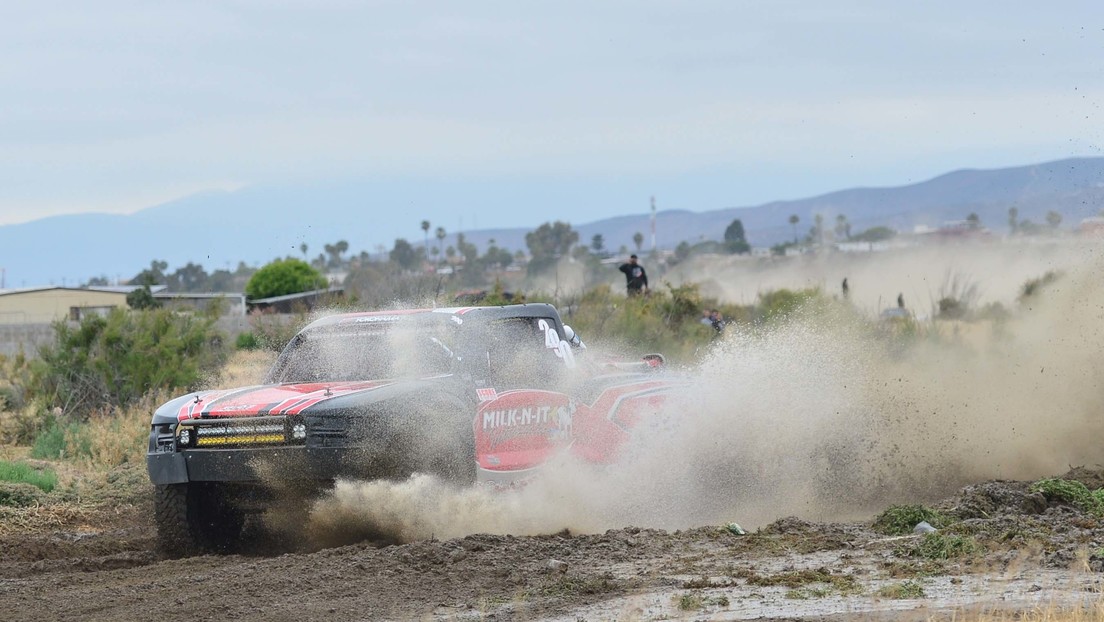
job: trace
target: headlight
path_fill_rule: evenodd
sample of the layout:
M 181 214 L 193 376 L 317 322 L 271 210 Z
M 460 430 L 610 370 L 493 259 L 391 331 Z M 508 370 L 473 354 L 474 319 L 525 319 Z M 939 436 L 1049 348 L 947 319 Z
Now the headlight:
M 191 430 L 188 428 L 184 428 L 178 431 L 178 444 L 181 446 L 188 446 L 191 442 Z
M 306 427 L 304 423 L 297 423 L 292 426 L 291 435 L 294 440 L 304 440 L 307 435 Z

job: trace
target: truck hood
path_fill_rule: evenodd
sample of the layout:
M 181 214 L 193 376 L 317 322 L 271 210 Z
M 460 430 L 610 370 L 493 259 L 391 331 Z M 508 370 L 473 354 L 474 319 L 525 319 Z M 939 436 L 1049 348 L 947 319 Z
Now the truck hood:
M 178 421 L 195 418 L 240 417 L 275 415 L 300 415 L 312 409 L 319 410 L 373 402 L 394 397 L 419 387 L 424 387 L 427 382 L 447 376 L 417 379 L 338 382 L 297 383 L 253 386 L 227 390 L 200 391 L 176 399 L 159 409 L 158 416 L 172 415 Z

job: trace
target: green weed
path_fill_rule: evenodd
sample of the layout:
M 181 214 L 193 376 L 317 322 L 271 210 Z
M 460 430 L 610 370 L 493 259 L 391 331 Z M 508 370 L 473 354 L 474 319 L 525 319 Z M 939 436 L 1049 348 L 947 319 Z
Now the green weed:
M 884 586 L 877 591 L 877 596 L 885 598 L 896 599 L 911 599 L 922 598 L 926 595 L 921 584 L 914 581 L 904 581 L 904 582 Z
M 56 473 L 49 469 L 37 469 L 23 462 L 0 461 L 0 481 L 6 482 L 30 484 L 45 492 L 51 492 L 57 484 L 58 480 Z
M 911 533 L 916 525 L 925 521 L 934 527 L 941 528 L 948 524 L 948 519 L 938 512 L 922 505 L 894 505 L 887 509 L 875 519 L 872 528 L 877 531 L 890 535 L 903 535 Z
M 901 556 L 916 557 L 931 560 L 942 560 L 958 558 L 976 553 L 980 547 L 972 537 L 951 534 L 937 533 L 927 533 L 919 541 L 898 552 Z
M 1078 481 L 1055 478 L 1050 478 L 1037 481 L 1030 488 L 1030 492 L 1040 492 L 1046 496 L 1048 500 L 1055 500 L 1072 504 L 1082 510 L 1098 516 L 1104 515 L 1104 490 L 1091 491 L 1082 483 Z

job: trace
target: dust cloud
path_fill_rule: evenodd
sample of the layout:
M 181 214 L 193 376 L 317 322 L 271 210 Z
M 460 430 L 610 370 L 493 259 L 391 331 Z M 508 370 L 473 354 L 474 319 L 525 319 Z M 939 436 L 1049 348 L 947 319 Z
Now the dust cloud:
M 1104 295 L 1101 248 L 1088 245 L 1009 249 L 995 244 L 989 247 L 907 251 L 902 255 L 799 260 L 775 268 L 726 266 L 714 281 L 746 284 L 725 293 L 731 300 L 750 295 L 747 283 L 800 287 L 848 272 L 858 294 L 868 285 L 872 290 L 852 303 L 859 312 L 814 314 L 768 330 L 730 331 L 694 368 L 676 371 L 690 383 L 653 422 L 640 428 L 629 455 L 615 466 L 598 468 L 562 457 L 522 489 L 507 492 L 455 487 L 423 474 L 404 481 L 344 481 L 314 506 L 307 527 L 316 542 L 326 545 L 368 539 L 399 541 L 480 533 L 538 534 L 559 531 L 592 532 L 629 525 L 670 529 L 735 521 L 752 528 L 788 514 L 819 521 L 865 518 L 891 503 L 933 501 L 965 484 L 994 478 L 1031 479 L 1063 472 L 1070 466 L 1103 464 L 1104 402 Z M 986 301 L 1000 302 L 1013 312 L 1006 320 L 963 323 L 920 321 L 915 335 L 888 337 L 876 316 L 879 286 L 889 299 L 908 286 L 917 291 L 948 270 L 973 275 Z M 1028 304 L 1014 300 L 1024 281 L 1058 269 L 1065 275 Z

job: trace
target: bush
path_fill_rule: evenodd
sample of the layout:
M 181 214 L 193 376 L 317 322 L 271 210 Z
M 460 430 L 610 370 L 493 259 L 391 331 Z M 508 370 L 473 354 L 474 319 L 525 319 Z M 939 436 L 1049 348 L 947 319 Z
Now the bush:
M 1048 271 L 1043 276 L 1026 281 L 1021 288 L 1019 299 L 1021 303 L 1025 302 L 1032 298 L 1051 285 L 1059 280 L 1064 275 L 1060 272 L 1052 271 Z
M 165 309 L 130 311 L 115 309 L 104 317 L 87 317 L 74 327 L 64 322 L 56 322 L 54 343 L 41 348 L 39 359 L 32 361 L 28 393 L 47 404 L 60 407 L 64 416 L 86 417 L 92 410 L 107 405 L 123 406 L 131 404 L 152 390 L 192 390 L 203 380 L 216 375 L 227 354 L 221 333 L 216 329 L 214 317 L 175 313 Z
M 261 348 L 261 343 L 256 334 L 251 331 L 247 331 L 238 334 L 235 343 L 236 350 L 255 350 Z
M 37 436 L 32 447 L 31 456 L 38 459 L 59 459 L 65 457 L 67 445 L 67 428 L 54 418 Z
M 822 309 L 826 304 L 826 300 L 819 288 L 813 288 L 798 290 L 783 289 L 776 290 L 760 293 L 759 302 L 754 311 L 756 322 L 767 323 L 786 320 L 801 312 L 815 312 Z

